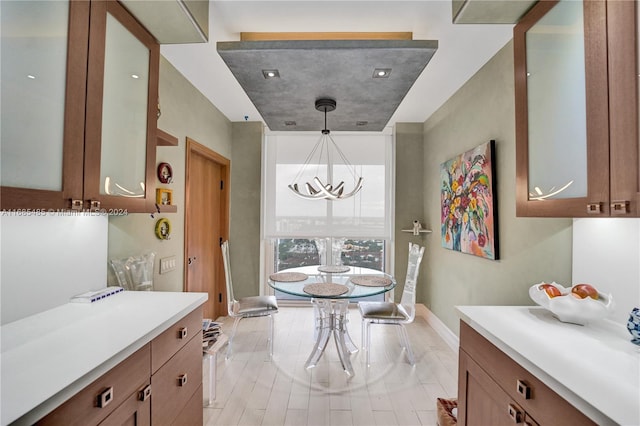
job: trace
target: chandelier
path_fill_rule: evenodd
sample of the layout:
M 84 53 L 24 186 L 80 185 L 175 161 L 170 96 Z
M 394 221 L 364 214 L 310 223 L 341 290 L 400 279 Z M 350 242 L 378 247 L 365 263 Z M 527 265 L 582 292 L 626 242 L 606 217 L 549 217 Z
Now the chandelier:
M 332 99 L 318 99 L 315 103 L 316 110 L 324 112 L 324 128 L 321 132 L 321 136 L 307 157 L 302 167 L 292 182 L 288 187 L 298 196 L 305 199 L 323 199 L 332 201 L 335 200 L 345 199 L 353 196 L 361 190 L 362 186 L 363 178 L 357 175 L 355 167 L 351 164 L 330 135 L 330 130 L 327 129 L 327 112 L 336 110 L 336 101 Z M 305 193 L 301 192 L 297 182 L 315 158 L 317 165 L 323 164 L 323 157 L 326 158 L 326 162 L 329 173 L 333 173 L 334 159 L 336 153 L 339 157 L 344 165 L 351 174 L 355 183 L 354 189 L 349 192 L 345 193 L 345 182 L 341 181 L 337 185 L 333 185 L 331 182 L 323 183 L 317 175 L 313 178 L 313 183 L 309 182 L 304 183 Z

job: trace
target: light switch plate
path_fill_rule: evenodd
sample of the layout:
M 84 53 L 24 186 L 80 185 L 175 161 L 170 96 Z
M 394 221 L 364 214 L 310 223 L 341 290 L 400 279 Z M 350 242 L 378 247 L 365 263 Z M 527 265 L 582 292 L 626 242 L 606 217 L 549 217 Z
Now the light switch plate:
M 162 274 L 172 271 L 176 268 L 176 256 L 169 256 L 171 257 L 167 257 L 160 259 L 160 269 L 159 273 Z

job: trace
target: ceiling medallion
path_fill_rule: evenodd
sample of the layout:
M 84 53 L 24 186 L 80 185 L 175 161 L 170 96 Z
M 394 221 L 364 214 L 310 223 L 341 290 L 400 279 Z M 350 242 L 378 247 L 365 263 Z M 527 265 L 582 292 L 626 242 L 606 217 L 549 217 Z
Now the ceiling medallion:
M 327 129 L 327 112 L 334 111 L 337 105 L 335 99 L 318 99 L 315 103 L 316 110 L 324 112 L 324 128 L 321 132 L 321 137 L 315 145 L 306 159 L 304 164 L 294 179 L 292 184 L 287 186 L 298 196 L 305 199 L 319 200 L 323 199 L 332 201 L 350 198 L 359 192 L 362 188 L 363 178 L 357 175 L 355 168 L 348 160 L 330 135 L 330 130 Z M 318 159 L 312 164 L 323 164 L 323 156 L 326 160 L 328 172 L 332 174 L 334 165 L 332 157 L 336 152 L 346 167 L 354 178 L 355 186 L 353 190 L 347 193 L 344 192 L 344 180 L 335 186 L 329 182 L 324 184 L 317 175 L 312 179 L 315 186 L 309 182 L 305 182 L 306 193 L 302 193 L 297 182 L 314 158 Z

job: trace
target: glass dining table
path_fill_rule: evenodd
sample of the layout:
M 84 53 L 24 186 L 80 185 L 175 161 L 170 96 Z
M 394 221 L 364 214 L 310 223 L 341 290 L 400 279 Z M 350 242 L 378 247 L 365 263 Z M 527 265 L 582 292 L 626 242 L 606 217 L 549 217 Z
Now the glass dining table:
M 396 280 L 390 275 L 377 270 L 361 267 L 354 267 L 331 265 L 321 266 L 315 265 L 286 269 L 270 275 L 268 281 L 269 286 L 278 291 L 291 295 L 308 298 L 313 305 L 315 317 L 315 344 L 305 364 L 305 368 L 312 368 L 316 366 L 324 352 L 332 334 L 343 369 L 350 377 L 354 376 L 354 372 L 349 355 L 359 350 L 349 335 L 347 327 L 349 302 L 357 299 L 386 293 L 396 287 Z

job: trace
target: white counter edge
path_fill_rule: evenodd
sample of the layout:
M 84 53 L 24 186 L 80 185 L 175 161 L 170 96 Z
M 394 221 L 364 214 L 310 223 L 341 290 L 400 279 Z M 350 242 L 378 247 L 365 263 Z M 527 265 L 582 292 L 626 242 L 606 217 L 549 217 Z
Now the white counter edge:
M 534 375 L 542 382 L 567 401 L 600 426 L 611 425 L 619 425 L 617 423 L 583 399 L 543 370 L 522 356 L 521 354 L 499 339 L 470 317 L 457 306 L 454 308 L 461 319 L 495 346 L 524 368 Z
M 5 412 L 2 416 L 2 426 L 10 423 L 17 426 L 26 425 L 31 425 L 48 414 L 87 386 L 141 348 L 170 327 L 174 323 L 196 309 L 204 303 L 208 298 L 207 293 L 190 293 L 195 295 L 200 294 L 200 296 L 196 298 L 187 305 L 161 323 L 150 332 L 143 335 L 123 350 L 115 354 L 107 361 L 97 366 L 90 372 L 63 389 L 39 405 L 25 413 L 11 413 L 9 418 L 5 418 Z

